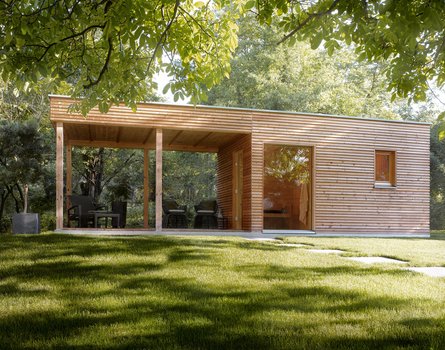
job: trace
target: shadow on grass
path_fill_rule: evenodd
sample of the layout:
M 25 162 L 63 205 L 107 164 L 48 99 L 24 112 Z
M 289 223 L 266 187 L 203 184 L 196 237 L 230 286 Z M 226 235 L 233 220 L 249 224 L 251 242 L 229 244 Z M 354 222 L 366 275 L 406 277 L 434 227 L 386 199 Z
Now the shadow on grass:
M 256 263 L 225 267 L 227 271 L 245 280 L 245 284 L 213 281 L 199 282 L 195 275 L 186 273 L 188 269 L 217 266 L 219 261 L 214 257 L 223 250 L 237 249 L 250 250 L 282 250 L 273 246 L 234 240 L 210 240 L 197 242 L 191 239 L 155 238 L 105 239 L 53 235 L 40 237 L 14 238 L 6 240 L 6 249 L 0 251 L 0 278 L 5 281 L 0 287 L 0 348 L 93 348 L 126 349 L 144 348 L 157 349 L 293 349 L 300 348 L 317 349 L 436 348 L 444 348 L 443 321 L 430 318 L 394 318 L 394 332 L 379 332 L 379 320 L 366 318 L 366 314 L 389 310 L 404 309 L 407 300 L 391 297 L 371 297 L 364 292 L 348 291 L 342 288 L 306 286 L 307 280 L 325 275 L 336 276 L 347 275 L 357 278 L 361 276 L 383 274 L 397 275 L 405 272 L 395 270 L 360 269 L 349 266 L 317 267 L 291 267 Z M 52 287 L 47 290 L 24 290 L 23 286 L 43 282 Z M 108 287 L 94 289 L 94 283 L 108 282 Z M 222 277 L 225 272 L 223 268 L 214 272 L 215 278 Z M 21 249 L 19 257 L 15 253 Z

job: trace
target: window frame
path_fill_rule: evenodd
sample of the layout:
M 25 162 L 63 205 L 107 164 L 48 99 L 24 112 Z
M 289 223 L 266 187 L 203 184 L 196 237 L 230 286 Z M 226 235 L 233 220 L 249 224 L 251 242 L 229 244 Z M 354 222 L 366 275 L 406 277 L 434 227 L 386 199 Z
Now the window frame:
M 397 186 L 397 151 L 389 149 L 374 149 L 374 188 L 387 189 L 395 189 Z M 385 155 L 389 155 L 389 181 L 381 181 L 377 180 L 377 176 L 376 172 L 377 168 L 377 154 Z

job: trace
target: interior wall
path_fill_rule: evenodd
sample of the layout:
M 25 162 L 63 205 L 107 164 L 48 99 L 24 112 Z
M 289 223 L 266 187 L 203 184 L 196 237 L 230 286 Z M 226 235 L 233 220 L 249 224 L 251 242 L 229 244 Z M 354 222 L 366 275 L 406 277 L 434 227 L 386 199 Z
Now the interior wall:
M 251 193 L 252 189 L 251 184 L 251 137 L 248 133 L 244 135 L 240 135 L 238 139 L 234 142 L 221 148 L 218 153 L 217 178 L 217 186 L 218 204 L 223 211 L 223 215 L 228 218 L 229 229 L 233 228 L 232 198 L 233 182 L 233 152 L 241 150 L 243 151 L 243 193 L 242 208 L 243 212 L 242 219 L 242 230 L 251 230 Z

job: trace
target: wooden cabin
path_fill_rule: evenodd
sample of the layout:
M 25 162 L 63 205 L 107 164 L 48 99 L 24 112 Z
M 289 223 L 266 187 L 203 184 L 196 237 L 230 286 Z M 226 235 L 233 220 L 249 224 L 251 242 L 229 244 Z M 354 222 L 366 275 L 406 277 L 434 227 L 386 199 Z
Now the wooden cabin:
M 71 155 L 72 147 L 81 146 L 143 149 L 145 156 L 144 179 L 144 228 L 160 232 L 166 229 L 162 227 L 162 150 L 173 150 L 217 153 L 217 199 L 230 230 L 263 233 L 299 233 L 343 235 L 343 234 L 385 236 L 403 235 L 420 236 L 429 235 L 429 154 L 430 124 L 423 123 L 314 114 L 218 107 L 167 104 L 161 103 L 139 103 L 136 112 L 123 105 L 113 106 L 106 115 L 94 109 L 86 117 L 70 112 L 69 108 L 75 101 L 67 97 L 51 96 L 51 120 L 55 127 L 57 139 L 57 229 L 64 230 L 65 196 L 71 193 L 72 184 Z M 148 206 L 149 176 L 156 176 L 156 225 L 152 228 L 148 227 Z M 148 150 L 156 150 L 156 174 L 148 174 Z

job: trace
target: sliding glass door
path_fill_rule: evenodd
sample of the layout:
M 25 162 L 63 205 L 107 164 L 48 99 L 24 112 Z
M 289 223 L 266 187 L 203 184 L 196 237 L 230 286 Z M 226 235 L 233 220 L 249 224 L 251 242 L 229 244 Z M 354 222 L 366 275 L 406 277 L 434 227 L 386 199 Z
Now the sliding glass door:
M 263 200 L 264 220 L 264 229 L 281 230 L 312 230 L 312 212 L 312 147 L 287 145 L 265 145 L 264 150 L 264 196 Z

